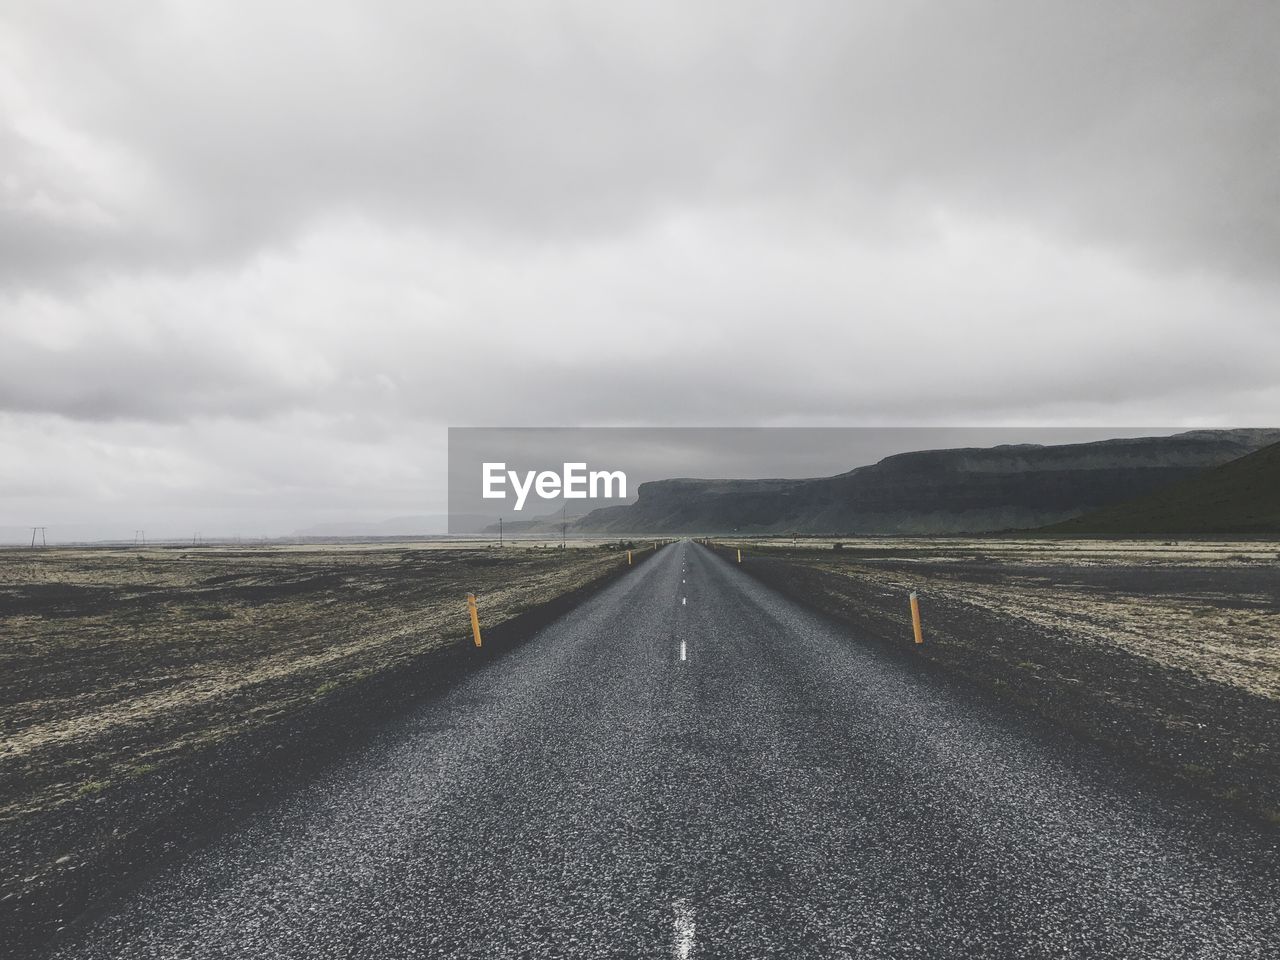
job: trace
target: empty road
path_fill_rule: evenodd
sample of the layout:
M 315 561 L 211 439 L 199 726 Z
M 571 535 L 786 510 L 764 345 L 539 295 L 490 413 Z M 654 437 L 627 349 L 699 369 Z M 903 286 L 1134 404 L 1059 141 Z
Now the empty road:
M 62 958 L 721 957 L 1274 957 L 1280 940 L 1280 855 L 1273 841 L 1219 823 L 1195 802 L 1167 798 L 1124 767 L 1027 719 L 948 687 L 769 591 L 699 545 L 672 544 L 526 643 L 381 732 L 372 744 L 156 876 L 58 947 Z

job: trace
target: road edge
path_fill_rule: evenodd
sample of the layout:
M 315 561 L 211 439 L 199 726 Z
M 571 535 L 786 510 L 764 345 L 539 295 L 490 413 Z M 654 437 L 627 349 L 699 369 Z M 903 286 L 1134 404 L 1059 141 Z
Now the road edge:
M 1155 782 L 1207 801 L 1225 815 L 1246 821 L 1264 832 L 1280 834 L 1280 797 L 1259 787 L 1257 773 L 1249 776 L 1222 751 L 1222 743 L 1180 728 L 1154 727 L 1144 708 L 1157 699 L 1154 695 L 1102 713 L 1086 685 L 1048 682 L 1033 690 L 1012 662 L 989 658 L 979 663 L 963 658 L 941 638 L 935 621 L 927 632 L 930 639 L 922 646 L 913 645 L 905 592 L 902 597 L 902 623 L 885 618 L 877 622 L 852 614 L 842 599 L 838 575 L 790 558 L 745 556 L 738 562 L 736 548 L 711 541 L 700 541 L 711 553 L 780 594 L 846 629 L 852 628 L 886 650 L 954 685 L 962 685 L 985 697 L 1025 711 L 1069 735 L 1141 768 Z M 1280 730 L 1280 712 L 1261 698 L 1187 675 L 1179 678 L 1204 713 L 1198 727 L 1217 717 L 1225 730 L 1220 740 L 1229 744 L 1246 721 L 1238 718 L 1272 713 L 1271 727 Z M 1156 668 L 1127 654 L 1112 652 L 1106 665 L 1113 670 L 1132 670 L 1135 685 Z M 1224 713 L 1237 718 L 1233 724 L 1221 720 Z M 1182 673 L 1166 669 L 1169 676 Z
M 438 696 L 478 670 L 507 654 L 586 600 L 641 566 L 663 547 L 635 549 L 632 563 L 621 562 L 573 589 L 504 620 L 485 624 L 481 649 L 462 631 L 455 645 L 432 649 L 383 673 L 361 678 L 310 702 L 301 710 L 218 744 L 166 771 L 168 777 L 185 778 L 184 803 L 166 810 L 126 845 L 39 891 L 38 897 L 0 917 L 0 941 L 5 943 L 13 960 L 43 957 L 163 867 L 193 852 L 255 811 L 303 784 L 370 741 L 384 725 Z M 118 814 L 128 816 L 123 803 Z

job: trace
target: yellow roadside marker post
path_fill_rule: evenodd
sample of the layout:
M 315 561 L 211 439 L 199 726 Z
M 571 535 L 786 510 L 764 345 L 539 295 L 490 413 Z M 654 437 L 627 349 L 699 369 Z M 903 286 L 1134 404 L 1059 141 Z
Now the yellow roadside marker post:
M 923 644 L 923 640 L 921 622 L 918 599 L 916 592 L 912 591 L 909 598 L 915 644 L 919 645 Z
M 474 645 L 479 649 L 482 645 L 482 641 L 478 615 L 477 601 L 474 594 L 468 594 L 467 598 L 473 635 Z
M 741 564 L 742 560 L 742 552 L 740 548 L 737 551 L 737 563 Z
M 632 551 L 628 549 L 627 554 L 628 565 L 632 565 Z

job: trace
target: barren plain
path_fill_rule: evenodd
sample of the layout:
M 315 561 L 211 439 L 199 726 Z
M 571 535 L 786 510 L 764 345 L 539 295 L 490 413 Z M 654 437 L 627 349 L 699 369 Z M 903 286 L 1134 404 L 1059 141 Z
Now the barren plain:
M 926 663 L 958 675 L 1200 791 L 1273 822 L 1280 822 L 1280 544 L 1269 541 L 1145 541 L 858 538 L 842 540 L 749 540 L 719 546 L 727 554 L 742 546 L 746 569 L 777 588 Z M 925 644 L 914 648 L 908 601 L 910 591 L 919 592 Z
M 500 645 L 504 630 L 587 591 L 626 568 L 625 553 L 602 547 L 562 550 L 537 545 L 396 547 L 346 544 L 240 548 L 4 550 L 0 552 L 0 855 L 0 938 L 25 915 L 65 921 L 96 892 L 199 834 L 227 810 L 254 802 L 294 768 L 322 757 L 376 714 L 477 662 L 465 597 L 477 593 L 483 630 Z

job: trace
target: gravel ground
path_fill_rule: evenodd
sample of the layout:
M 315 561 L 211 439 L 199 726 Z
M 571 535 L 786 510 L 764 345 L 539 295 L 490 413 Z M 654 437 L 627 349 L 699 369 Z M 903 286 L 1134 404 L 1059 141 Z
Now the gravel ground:
M 118 550 L 104 548 L 0 551 L 0 862 L 0 943 L 15 953 L 43 940 L 106 891 L 286 785 L 335 753 L 349 749 L 402 703 L 451 678 L 476 660 L 464 595 L 477 592 L 488 651 L 527 633 L 628 567 L 621 552 L 605 549 L 551 550 L 528 546 L 480 549 L 309 545 L 304 547 Z
M 62 942 L 58 958 L 677 956 L 1001 957 L 1268 957 L 1280 939 L 1280 853 L 1273 836 L 1254 832 L 1187 796 L 1166 794 L 1110 756 L 1056 734 L 1026 714 L 963 692 L 796 605 L 697 545 L 672 545 L 513 651 L 383 730 L 374 743 L 151 880 Z
M 927 541 L 882 544 L 846 543 L 844 548 L 748 544 L 741 569 L 800 602 L 832 616 L 860 635 L 880 638 L 885 645 L 1036 712 L 1075 734 L 1147 766 L 1167 781 L 1193 788 L 1240 813 L 1280 826 L 1280 575 L 1273 544 L 1244 543 L 1144 544 L 1135 543 L 1065 544 L 1007 539 L 999 542 Z M 918 590 L 927 643 L 914 646 L 907 597 Z M 736 546 L 720 546 L 723 555 L 734 559 Z

